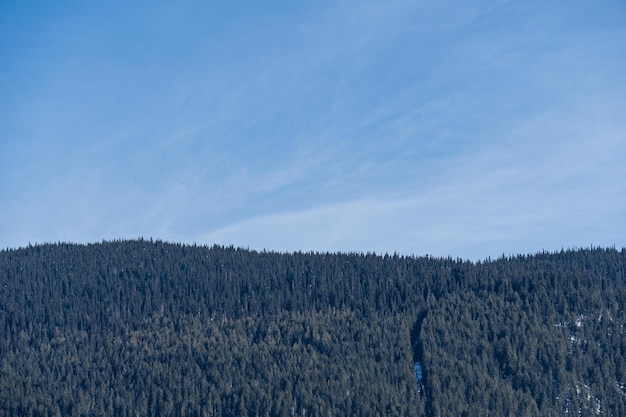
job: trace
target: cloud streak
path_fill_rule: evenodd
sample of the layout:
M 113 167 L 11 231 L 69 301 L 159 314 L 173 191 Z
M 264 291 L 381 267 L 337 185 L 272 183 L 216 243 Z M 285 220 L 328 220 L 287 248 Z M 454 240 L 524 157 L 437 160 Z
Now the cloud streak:
M 370 251 L 461 256 L 475 259 L 507 253 L 526 252 L 589 244 L 624 245 L 625 176 L 626 86 L 623 75 L 626 10 L 616 2 L 608 0 L 603 10 L 575 0 L 565 8 L 556 3 L 470 2 L 348 2 L 245 10 L 197 4 L 173 7 L 158 1 L 136 28 L 132 23 L 143 13 L 132 5 L 119 11 L 100 6 L 63 4 L 42 11 L 46 18 L 34 19 L 16 8 L 6 15 L 23 24 L 4 25 L 0 46 L 9 52 L 0 68 L 0 88 L 6 98 L 0 105 L 0 244 L 10 247 L 38 241 L 97 241 L 103 238 L 148 236 L 186 242 L 236 244 L 260 249 Z M 41 19 L 40 37 L 22 38 L 20 26 L 36 30 Z M 20 48 L 10 48 L 6 38 L 18 42 Z

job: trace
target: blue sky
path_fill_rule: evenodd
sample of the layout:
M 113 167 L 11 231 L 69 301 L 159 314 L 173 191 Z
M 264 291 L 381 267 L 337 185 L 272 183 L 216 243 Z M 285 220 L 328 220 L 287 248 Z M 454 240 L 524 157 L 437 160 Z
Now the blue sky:
M 622 0 L 572 1 L 367 1 L 263 2 L 171 1 L 128 1 L 0 2 L 0 247 L 18 247 L 41 242 L 91 242 L 122 238 L 150 237 L 182 243 L 222 244 L 281 251 L 328 251 L 394 253 L 459 257 L 473 259 L 592 245 L 626 247 L 626 4 Z

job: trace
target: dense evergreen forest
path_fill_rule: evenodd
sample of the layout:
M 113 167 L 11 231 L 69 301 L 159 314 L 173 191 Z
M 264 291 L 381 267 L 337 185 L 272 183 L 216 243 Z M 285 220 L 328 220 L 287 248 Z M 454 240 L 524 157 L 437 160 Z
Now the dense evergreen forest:
M 408 257 L 398 255 L 258 252 L 227 247 L 189 246 L 158 241 L 136 240 L 83 245 L 58 243 L 0 251 L 0 416 L 440 416 L 626 416 L 626 337 L 624 333 L 626 294 L 626 250 L 596 248 L 511 257 L 475 263 L 452 258 Z

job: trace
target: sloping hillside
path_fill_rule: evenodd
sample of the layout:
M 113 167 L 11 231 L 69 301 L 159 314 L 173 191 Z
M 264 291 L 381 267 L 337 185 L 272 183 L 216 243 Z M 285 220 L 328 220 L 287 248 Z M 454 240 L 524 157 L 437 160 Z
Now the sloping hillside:
M 588 249 L 502 259 L 475 264 L 461 260 L 355 254 L 290 254 L 262 253 L 232 248 L 187 246 L 154 241 L 136 240 L 85 245 L 50 244 L 0 251 L 0 416 L 106 415 L 247 416 L 337 415 L 446 416 L 626 415 L 626 339 L 624 335 L 626 292 L 626 250 Z

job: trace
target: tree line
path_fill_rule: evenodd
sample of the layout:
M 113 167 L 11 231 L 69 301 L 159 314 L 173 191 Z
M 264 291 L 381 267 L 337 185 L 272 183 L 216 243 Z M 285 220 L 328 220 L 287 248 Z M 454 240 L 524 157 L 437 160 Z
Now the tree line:
M 61 243 L 0 250 L 0 416 L 106 415 L 239 416 L 375 416 L 455 416 L 626 415 L 626 341 L 624 333 L 626 290 L 626 250 L 590 248 L 472 262 L 460 259 L 350 253 L 290 253 L 260 252 L 231 247 L 183 245 L 151 240 L 131 240 L 82 245 Z M 416 381 L 418 362 L 421 380 Z

